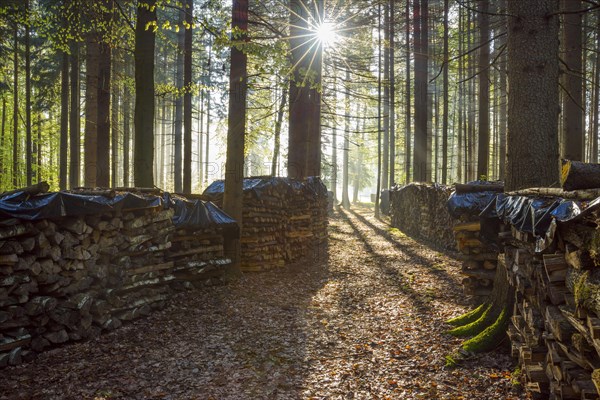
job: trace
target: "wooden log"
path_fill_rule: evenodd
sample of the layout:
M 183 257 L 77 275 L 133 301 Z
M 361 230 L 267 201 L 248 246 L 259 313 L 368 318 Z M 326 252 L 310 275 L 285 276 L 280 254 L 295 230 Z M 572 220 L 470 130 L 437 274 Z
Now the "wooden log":
M 109 198 L 113 199 L 116 195 L 115 190 L 110 189 L 92 188 L 88 188 L 80 187 L 67 191 L 74 194 L 89 196 L 100 196 Z
M 563 159 L 561 161 L 562 165 L 561 174 L 561 187 L 565 190 L 569 191 L 576 190 L 600 188 L 600 164 L 588 163 L 577 161 Z
M 112 189 L 117 192 L 129 192 L 138 193 L 149 194 L 160 195 L 163 193 L 162 189 L 158 188 L 154 188 L 132 187 L 116 187 Z
M 49 190 L 49 185 L 45 180 L 36 184 L 26 187 L 9 191 L 4 192 L 0 195 L 0 199 L 16 193 L 23 192 L 30 196 L 34 196 L 38 194 L 45 193 Z
M 568 267 L 568 264 L 566 263 L 564 254 L 543 254 L 543 260 L 544 268 L 549 281 L 550 283 L 565 281 Z
M 487 191 L 496 192 L 504 192 L 504 184 L 500 183 L 480 184 L 468 184 L 454 183 L 456 193 L 460 194 L 480 192 L 489 192 Z
M 11 238 L 24 235 L 33 233 L 35 230 L 33 224 L 29 223 L 19 224 L 0 228 L 0 240 Z

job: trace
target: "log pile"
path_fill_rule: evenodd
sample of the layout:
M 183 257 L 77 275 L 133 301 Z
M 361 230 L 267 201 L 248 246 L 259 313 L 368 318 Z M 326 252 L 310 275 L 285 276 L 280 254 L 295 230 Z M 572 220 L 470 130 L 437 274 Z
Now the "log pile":
M 452 228 L 454 220 L 448 211 L 447 202 L 452 191 L 450 187 L 439 185 L 433 185 L 418 183 L 413 183 L 403 186 L 395 186 L 390 191 L 390 213 L 392 226 L 397 228 L 410 235 L 427 241 L 441 248 L 455 250 L 455 243 Z
M 498 257 L 498 263 L 506 267 L 508 281 L 515 290 L 515 303 L 508 331 L 512 355 L 517 358 L 528 389 L 537 399 L 599 399 L 600 381 L 600 304 L 596 299 L 600 299 L 599 273 L 594 258 L 598 250 L 598 242 L 594 241 L 596 228 L 600 222 L 597 211 L 593 211 L 585 217 L 559 225 L 552 244 L 540 252 L 536 252 L 535 236 L 528 232 L 522 232 L 513 225 L 498 235 L 504 246 L 504 252 Z
M 162 307 L 170 295 L 198 284 L 211 283 L 229 262 L 223 255 L 223 232 L 218 226 L 177 228 L 173 223 L 174 209 L 161 206 L 135 208 L 82 216 L 75 215 L 58 218 L 26 221 L 19 219 L 3 219 L 0 228 L 0 367 L 15 365 L 33 358 L 35 354 L 58 344 L 94 337 L 105 331 L 116 329 L 124 322 L 149 314 L 153 309 Z
M 241 270 L 247 272 L 258 272 L 280 267 L 303 258 L 314 253 L 318 247 L 326 242 L 327 234 L 327 190 L 320 180 L 312 178 L 302 181 L 285 178 L 264 177 L 244 178 L 243 211 L 243 225 L 241 242 L 242 250 Z M 216 181 L 205 190 L 204 196 L 218 205 L 222 204 L 224 186 L 222 181 Z

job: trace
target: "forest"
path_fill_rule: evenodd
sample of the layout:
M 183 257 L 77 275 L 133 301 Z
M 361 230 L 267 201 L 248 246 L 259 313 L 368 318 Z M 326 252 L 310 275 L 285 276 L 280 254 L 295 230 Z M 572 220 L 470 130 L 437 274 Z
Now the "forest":
M 245 176 L 288 175 L 295 161 L 296 129 L 304 136 L 314 129 L 321 145 L 312 157 L 316 166 L 305 175 L 322 175 L 325 182 L 345 204 L 390 186 L 415 181 L 449 183 L 480 179 L 504 179 L 506 174 L 508 91 L 507 6 L 506 1 L 452 1 L 400 2 L 334 1 L 305 4 L 300 1 L 250 2 L 247 14 L 244 2 L 234 4 L 233 21 L 229 2 L 33 1 L 4 1 L 1 9 L 1 83 L 2 109 L 0 139 L 0 189 L 8 190 L 45 179 L 53 188 L 155 186 L 177 192 L 200 192 L 213 180 L 225 177 L 228 123 L 241 112 L 233 104 L 243 96 L 244 128 L 243 171 Z M 566 2 L 570 9 L 560 12 L 560 49 L 552 56 L 558 59 L 558 127 L 561 157 L 595 162 L 598 158 L 598 39 L 596 4 Z M 245 75 L 242 85 L 230 87 L 229 80 L 232 73 Z M 312 114 L 302 97 L 305 90 L 316 107 Z M 135 171 L 144 169 L 145 179 L 136 182 Z M 242 51 L 245 65 L 236 59 L 236 50 Z M 534 146 L 544 148 L 542 137 Z

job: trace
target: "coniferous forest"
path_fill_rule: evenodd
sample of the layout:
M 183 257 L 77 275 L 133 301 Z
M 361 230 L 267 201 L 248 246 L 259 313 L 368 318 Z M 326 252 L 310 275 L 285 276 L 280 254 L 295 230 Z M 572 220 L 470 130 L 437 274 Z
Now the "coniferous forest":
M 600 399 L 600 0 L 0 0 L 0 399 L 61 398 L 126 399 Z

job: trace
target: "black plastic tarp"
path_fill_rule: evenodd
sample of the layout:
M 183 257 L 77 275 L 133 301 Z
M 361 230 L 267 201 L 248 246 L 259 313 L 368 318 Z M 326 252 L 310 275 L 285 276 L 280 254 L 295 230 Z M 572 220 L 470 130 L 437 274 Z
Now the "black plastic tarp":
M 288 190 L 292 190 L 298 192 L 305 192 L 317 196 L 327 196 L 327 189 L 319 177 L 309 177 L 304 180 L 299 180 L 282 177 L 268 177 L 252 177 L 244 178 L 243 183 L 243 191 L 255 194 L 257 198 L 260 198 L 264 191 L 270 187 L 284 185 Z M 217 180 L 207 187 L 202 194 L 214 201 L 221 201 L 224 191 L 224 180 Z
M 163 197 L 152 195 L 141 195 L 128 192 L 120 192 L 113 198 L 103 196 L 85 195 L 63 192 L 50 193 L 31 196 L 23 192 L 19 192 L 0 198 L 0 220 L 13 218 L 29 221 L 101 214 L 107 212 L 158 207 L 174 208 L 175 212 L 173 219 L 174 224 L 179 227 L 201 229 L 216 226 L 225 228 L 238 226 L 235 221 L 212 203 L 199 200 L 192 201 L 179 197 L 173 197 L 166 192 Z
M 464 193 L 456 193 L 456 191 L 451 194 L 447 203 L 448 209 L 452 217 L 457 219 L 463 215 L 467 215 L 476 216 L 480 214 L 494 198 L 499 193 L 492 191 L 488 191 Z M 467 184 L 477 184 L 484 185 L 488 183 L 484 181 L 474 181 Z

